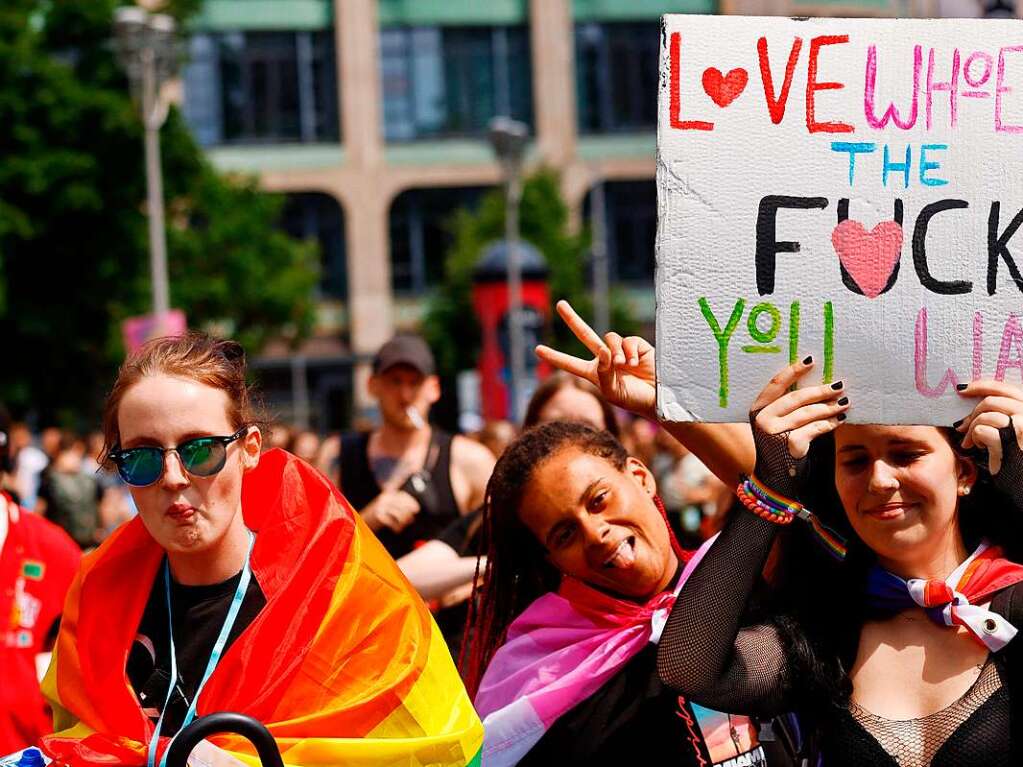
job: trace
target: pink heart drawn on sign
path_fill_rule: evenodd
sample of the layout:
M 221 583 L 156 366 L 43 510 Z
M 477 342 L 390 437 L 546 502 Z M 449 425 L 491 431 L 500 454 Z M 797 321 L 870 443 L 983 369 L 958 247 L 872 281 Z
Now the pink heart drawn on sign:
M 748 72 L 742 68 L 734 68 L 725 75 L 717 68 L 711 67 L 704 71 L 702 78 L 702 83 L 705 91 L 719 107 L 725 108 L 742 93 L 748 83 Z
M 903 240 L 903 230 L 899 223 L 892 221 L 880 222 L 869 233 L 859 221 L 847 219 L 837 225 L 832 234 L 833 245 L 842 265 L 865 295 L 870 298 L 875 298 L 883 291 L 899 259 Z

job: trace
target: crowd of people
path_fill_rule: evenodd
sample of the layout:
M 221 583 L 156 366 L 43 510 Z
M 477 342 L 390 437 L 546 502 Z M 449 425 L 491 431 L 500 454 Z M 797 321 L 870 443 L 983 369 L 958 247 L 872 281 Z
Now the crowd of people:
M 846 425 L 856 395 L 842 384 L 802 385 L 816 365 L 810 356 L 774 375 L 750 410 L 749 424 L 657 423 L 654 348 L 642 338 L 596 333 L 563 301 L 557 311 L 593 356 L 581 358 L 541 345 L 536 353 L 557 370 L 536 388 L 521 425 L 494 421 L 472 435 L 451 435 L 431 424 L 430 410 L 442 394 L 431 350 L 417 335 L 398 335 L 376 352 L 368 385 L 380 418 L 365 429 L 330 436 L 269 424 L 253 405 L 241 346 L 197 333 L 151 342 L 125 362 L 107 400 L 102 431 L 85 439 L 50 429 L 34 437 L 23 424 L 1 423 L 0 615 L 8 614 L 0 702 L 0 754 L 35 745 L 60 764 L 165 764 L 172 739 L 198 717 L 218 711 L 241 711 L 267 726 L 287 764 L 620 764 L 646 746 L 676 765 L 1005 765 L 1021 763 L 1023 651 L 1013 639 L 1022 622 L 1023 388 L 980 380 L 959 388 L 976 405 L 969 417 L 949 428 Z M 222 734 L 203 743 L 206 764 L 236 764 L 252 751 L 241 737 Z

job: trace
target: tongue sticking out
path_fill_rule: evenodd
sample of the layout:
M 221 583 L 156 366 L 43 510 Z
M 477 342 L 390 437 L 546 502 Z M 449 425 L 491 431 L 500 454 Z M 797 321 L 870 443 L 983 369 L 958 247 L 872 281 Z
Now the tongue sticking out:
M 608 567 L 619 568 L 626 568 L 631 566 L 635 561 L 634 539 L 630 537 L 620 544 L 614 556 L 608 563 Z

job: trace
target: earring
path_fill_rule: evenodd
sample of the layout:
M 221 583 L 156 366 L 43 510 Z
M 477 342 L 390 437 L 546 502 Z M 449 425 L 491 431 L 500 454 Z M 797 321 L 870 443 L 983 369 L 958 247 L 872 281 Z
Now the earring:
M 968 485 L 963 487 L 960 490 L 960 495 L 965 496 L 969 495 L 971 491 L 971 486 Z

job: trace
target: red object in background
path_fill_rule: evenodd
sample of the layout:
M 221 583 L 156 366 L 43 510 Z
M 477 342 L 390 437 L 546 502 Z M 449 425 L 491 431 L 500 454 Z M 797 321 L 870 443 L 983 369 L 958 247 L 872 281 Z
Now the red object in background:
M 505 241 L 498 241 L 485 249 L 474 272 L 473 300 L 481 328 L 481 350 L 478 363 L 482 417 L 486 420 L 504 420 L 510 417 L 508 317 L 510 299 L 507 283 L 507 247 Z M 527 379 L 541 380 L 549 374 L 549 367 L 535 356 L 533 347 L 542 340 L 543 330 L 550 320 L 550 304 L 546 265 L 541 254 L 529 242 L 519 241 L 522 278 L 522 308 L 525 343 Z
M 65 597 L 81 559 L 81 550 L 63 530 L 52 523 L 23 509 L 18 509 L 5 494 L 0 494 L 0 514 L 7 515 L 9 524 L 6 539 L 0 545 L 0 757 L 36 744 L 41 736 L 52 731 L 52 721 L 39 687 L 36 669 L 36 654 L 43 652 L 52 626 L 61 613 Z

